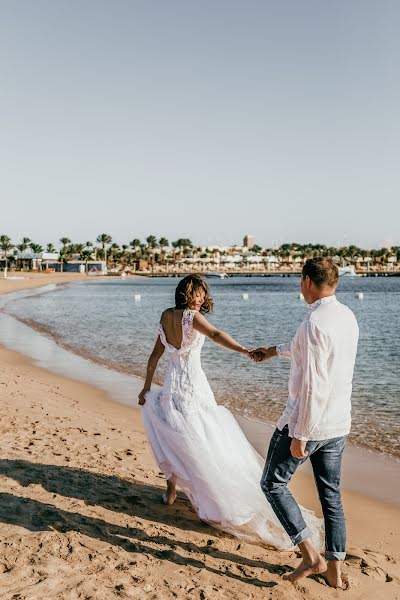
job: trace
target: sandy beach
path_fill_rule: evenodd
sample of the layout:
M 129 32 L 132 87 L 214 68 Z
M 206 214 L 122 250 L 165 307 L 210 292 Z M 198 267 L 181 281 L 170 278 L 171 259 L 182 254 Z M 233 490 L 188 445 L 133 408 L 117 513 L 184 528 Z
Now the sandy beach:
M 351 586 L 346 591 L 330 589 L 318 576 L 293 584 L 283 581 L 281 575 L 299 562 L 296 552 L 283 552 L 244 543 L 199 521 L 188 501 L 180 494 L 173 507 L 165 507 L 160 500 L 165 482 L 155 463 L 143 430 L 139 409 L 117 404 L 105 393 L 95 387 L 54 374 L 35 366 L 23 355 L 0 348 L 1 437 L 0 500 L 0 598 L 17 600 L 134 598 L 160 600 L 173 598 L 218 599 L 326 600 L 343 597 L 352 600 L 400 600 L 400 505 L 344 489 L 344 501 L 348 527 L 348 555 L 343 568 Z M 0 294 L 53 283 L 76 281 L 85 275 L 26 275 L 26 279 L 0 280 Z M 299 473 L 292 484 L 296 496 L 303 504 L 321 513 L 312 480 L 306 473 Z

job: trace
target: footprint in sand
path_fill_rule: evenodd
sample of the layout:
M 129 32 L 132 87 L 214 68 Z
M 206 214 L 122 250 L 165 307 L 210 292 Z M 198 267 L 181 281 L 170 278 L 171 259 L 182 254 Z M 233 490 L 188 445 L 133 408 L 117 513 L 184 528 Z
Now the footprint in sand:
M 377 581 L 384 582 L 392 581 L 392 579 L 388 575 L 382 568 L 378 567 L 373 567 L 367 566 L 362 564 L 361 568 L 361 572 L 365 575 L 369 576 Z
M 389 583 L 394 582 L 399 585 L 400 581 L 400 574 L 397 566 L 397 562 L 391 557 L 383 553 L 380 553 L 366 549 L 358 548 L 351 548 L 348 553 L 346 560 L 347 565 L 356 563 L 362 574 L 368 576 L 377 581 Z

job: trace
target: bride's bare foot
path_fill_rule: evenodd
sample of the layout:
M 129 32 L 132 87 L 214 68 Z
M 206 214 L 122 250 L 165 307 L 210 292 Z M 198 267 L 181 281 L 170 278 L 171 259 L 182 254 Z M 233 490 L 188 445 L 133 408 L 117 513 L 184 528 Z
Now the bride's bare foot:
M 302 578 L 315 574 L 320 574 L 326 571 L 326 563 L 322 556 L 320 556 L 320 559 L 310 563 L 303 559 L 301 563 L 293 572 L 283 575 L 283 579 L 290 581 L 293 583 L 297 581 Z
M 308 539 L 299 544 L 303 559 L 301 563 L 293 572 L 283 575 L 283 579 L 284 579 L 293 583 L 310 575 L 321 574 L 327 570 L 327 564 L 324 558 L 318 552 L 311 540 Z
M 174 483 L 170 480 L 168 481 L 167 482 L 167 493 L 163 495 L 163 501 L 166 505 L 170 506 L 175 502 L 176 496 L 176 490 L 175 483 Z
M 344 588 L 344 583 L 341 574 L 340 561 L 328 561 L 327 566 L 327 570 L 321 574 L 324 579 L 330 587 L 335 588 Z

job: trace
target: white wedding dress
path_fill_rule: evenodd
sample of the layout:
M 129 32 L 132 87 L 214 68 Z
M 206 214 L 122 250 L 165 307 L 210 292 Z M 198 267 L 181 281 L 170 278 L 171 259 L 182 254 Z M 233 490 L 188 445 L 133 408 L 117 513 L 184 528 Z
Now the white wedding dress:
M 201 520 L 249 542 L 262 543 L 284 550 L 292 548 L 291 540 L 280 524 L 260 487 L 260 481 L 264 465 L 264 461 L 247 440 L 232 414 L 223 406 L 217 404 L 201 364 L 200 356 L 205 337 L 193 328 L 193 317 L 196 311 L 185 310 L 182 319 L 182 342 L 180 350 L 168 343 L 163 327 L 159 324 L 158 335 L 170 355 L 162 390 L 147 392 L 142 411 L 146 431 L 157 462 L 167 479 L 175 478 L 177 484 L 188 497 Z M 323 546 L 323 522 L 310 511 L 302 509 L 303 515 L 313 534 L 313 540 L 319 549 Z

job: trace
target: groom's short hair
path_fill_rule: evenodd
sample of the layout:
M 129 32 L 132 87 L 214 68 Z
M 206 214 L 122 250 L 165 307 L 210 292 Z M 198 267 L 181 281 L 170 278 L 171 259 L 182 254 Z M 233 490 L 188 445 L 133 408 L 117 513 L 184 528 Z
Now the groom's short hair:
M 316 286 L 320 288 L 325 286 L 335 288 L 338 282 L 339 274 L 338 269 L 331 258 L 325 257 L 314 257 L 306 260 L 302 270 L 302 276 L 304 280 L 307 275 L 311 279 Z

